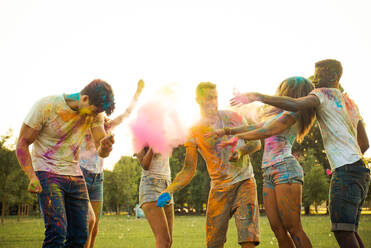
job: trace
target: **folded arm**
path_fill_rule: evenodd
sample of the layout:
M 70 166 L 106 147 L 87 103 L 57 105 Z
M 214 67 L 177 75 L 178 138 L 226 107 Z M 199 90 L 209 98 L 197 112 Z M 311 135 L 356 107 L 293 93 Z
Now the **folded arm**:
M 152 148 L 147 148 L 145 147 L 137 154 L 136 155 L 137 158 L 139 163 L 144 170 L 148 170 L 149 169 L 152 162 L 153 156 L 154 156 L 154 152 L 153 152 Z

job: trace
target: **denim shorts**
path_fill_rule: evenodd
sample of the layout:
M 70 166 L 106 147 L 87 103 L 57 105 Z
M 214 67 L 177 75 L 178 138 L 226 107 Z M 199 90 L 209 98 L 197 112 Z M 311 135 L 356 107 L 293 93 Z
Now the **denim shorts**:
M 303 170 L 301 166 L 296 159 L 288 157 L 290 158 L 284 158 L 284 160 L 271 166 L 265 167 L 263 169 L 264 176 L 263 180 L 264 186 L 272 189 L 279 184 L 285 184 L 298 183 L 303 184 L 304 180 L 303 175 Z
M 165 178 L 161 178 L 153 176 L 142 176 L 141 179 L 139 187 L 139 206 L 141 207 L 144 203 L 157 201 L 158 198 L 163 190 L 164 190 L 170 185 L 171 181 L 171 180 Z M 173 197 L 171 197 L 171 201 L 167 204 L 174 204 Z
M 103 186 L 104 174 L 102 173 L 97 173 L 99 174 L 89 172 L 89 171 L 81 167 L 86 183 L 86 184 L 88 191 L 90 201 L 103 201 Z
M 330 187 L 329 198 L 330 199 L 329 208 L 332 226 L 331 231 L 350 231 L 357 232 L 362 205 L 367 195 L 370 182 L 370 170 L 365 165 L 362 160 L 360 160 L 352 164 L 348 164 L 335 169 L 332 175 Z

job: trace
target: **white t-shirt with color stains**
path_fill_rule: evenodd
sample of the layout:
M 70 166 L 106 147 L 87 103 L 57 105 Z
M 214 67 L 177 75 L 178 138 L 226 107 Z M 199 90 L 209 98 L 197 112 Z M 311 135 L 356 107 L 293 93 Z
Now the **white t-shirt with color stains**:
M 317 109 L 317 116 L 324 145 L 330 165 L 333 170 L 347 164 L 351 164 L 361 159 L 362 155 L 360 148 L 357 141 L 357 126 L 361 118 L 357 105 L 345 94 L 341 93 L 337 88 L 319 88 L 312 91 L 310 94 L 317 96 L 320 102 L 320 106 Z
M 80 114 L 69 107 L 66 102 L 63 95 L 51 96 L 43 98 L 36 102 L 24 120 L 24 124 L 39 131 L 39 134 L 34 142 L 31 155 L 32 159 L 33 167 L 35 171 L 46 171 L 61 175 L 80 176 L 82 175 L 78 162 L 79 158 L 79 149 L 85 135 L 91 128 L 101 125 L 103 126 L 103 115 L 101 114 L 94 117 Z
M 154 154 L 152 160 L 151 165 L 150 165 L 148 170 L 146 170 L 142 169 L 142 175 L 145 176 L 149 176 L 157 178 L 165 179 L 170 180 L 171 178 L 171 174 L 169 161 L 169 157 L 165 156 L 163 156 L 160 154 Z

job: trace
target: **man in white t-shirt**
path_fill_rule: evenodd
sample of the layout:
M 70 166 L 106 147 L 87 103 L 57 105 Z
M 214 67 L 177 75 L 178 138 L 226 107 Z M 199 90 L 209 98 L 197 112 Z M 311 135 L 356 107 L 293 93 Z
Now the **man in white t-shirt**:
M 257 93 L 247 93 L 232 99 L 230 104 L 235 105 L 242 103 L 247 103 L 255 101 L 260 101 L 290 111 L 305 111 L 311 108 L 315 108 L 325 149 L 333 172 L 330 188 L 330 202 L 329 207 L 332 225 L 331 231 L 333 231 L 339 245 L 346 248 L 355 247 L 365 247 L 358 233 L 358 226 L 362 205 L 366 197 L 370 182 L 370 171 L 365 165 L 362 159 L 363 154 L 369 147 L 368 138 L 357 106 L 347 95 L 340 92 L 339 87 L 339 83 L 342 73 L 342 67 L 339 61 L 328 59 L 315 63 L 314 83 L 316 87 L 308 96 L 300 98 L 295 98 L 271 96 L 264 95 Z
M 80 146 L 86 133 L 90 131 L 94 139 L 100 157 L 107 157 L 112 149 L 113 137 L 106 134 L 103 124 L 103 110 L 109 116 L 114 110 L 114 98 L 111 86 L 104 81 L 97 79 L 90 83 L 79 93 L 69 95 L 65 94 L 45 97 L 36 102 L 26 117 L 22 126 L 18 140 L 16 152 L 19 163 L 30 180 L 28 190 L 33 193 L 37 193 L 45 224 L 45 238 L 42 247 L 83 247 L 88 237 L 88 195 L 86 185 L 78 163 Z M 28 149 L 33 143 L 32 156 Z

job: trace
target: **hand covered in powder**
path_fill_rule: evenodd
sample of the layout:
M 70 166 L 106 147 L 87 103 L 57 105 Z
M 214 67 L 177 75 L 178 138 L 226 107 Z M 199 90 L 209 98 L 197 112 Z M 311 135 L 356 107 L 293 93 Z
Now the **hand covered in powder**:
M 221 149 L 227 147 L 225 146 L 230 146 L 234 147 L 237 143 L 238 139 L 237 137 L 232 137 L 232 138 L 226 141 L 222 141 L 222 142 L 218 144 L 218 147 Z
M 42 192 L 42 187 L 38 178 L 37 177 L 37 176 L 31 178 L 28 186 L 28 190 L 29 192 L 38 194 Z
M 240 153 L 238 151 L 234 151 L 234 153 L 233 151 L 229 158 L 230 163 L 231 162 L 235 162 L 239 160 L 238 159 L 240 158 Z
M 248 104 L 258 100 L 259 100 L 261 95 L 262 94 L 253 92 L 251 93 L 245 93 L 241 94 L 241 93 L 235 95 L 230 101 L 230 105 L 232 106 L 236 106 L 244 104 Z
M 113 134 L 109 134 L 100 141 L 100 147 L 99 156 L 103 157 L 104 158 L 108 156 L 112 150 L 112 146 L 114 143 L 114 138 Z
M 205 133 L 205 138 L 209 138 L 213 136 L 220 137 L 224 136 L 225 134 L 225 133 L 224 129 L 216 129 L 216 130 L 209 132 Z
M 169 201 L 170 203 L 171 197 L 171 196 L 169 192 L 163 192 L 159 197 L 157 201 L 157 202 L 156 206 L 159 207 L 164 207 Z

